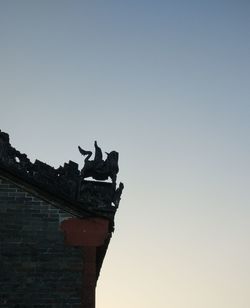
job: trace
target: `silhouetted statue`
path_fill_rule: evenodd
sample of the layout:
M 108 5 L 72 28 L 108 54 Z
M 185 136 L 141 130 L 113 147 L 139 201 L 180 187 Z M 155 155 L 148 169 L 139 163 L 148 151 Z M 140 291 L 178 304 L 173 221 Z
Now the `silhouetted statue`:
M 100 180 L 107 180 L 109 176 L 110 177 L 112 181 L 112 183 L 116 183 L 116 179 L 118 171 L 119 171 L 118 162 L 118 158 L 119 154 L 115 151 L 111 151 L 110 153 L 104 152 L 108 155 L 107 156 L 106 160 L 103 160 L 102 149 L 98 146 L 96 140 L 94 144 L 95 146 L 95 153 L 94 160 L 89 160 L 92 155 L 92 152 L 83 150 L 79 145 L 78 148 L 81 154 L 86 157 L 84 160 L 85 163 L 83 169 L 81 170 L 81 174 L 83 178 L 92 177 L 93 179 Z

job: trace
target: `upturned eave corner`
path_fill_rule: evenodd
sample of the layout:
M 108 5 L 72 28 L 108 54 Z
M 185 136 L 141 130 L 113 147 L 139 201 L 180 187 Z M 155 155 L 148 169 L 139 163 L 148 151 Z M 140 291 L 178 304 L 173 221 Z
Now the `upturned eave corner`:
M 58 168 L 55 168 L 37 159 L 33 164 L 27 156 L 27 155 L 17 150 L 11 145 L 9 135 L 0 130 L 0 174 L 11 181 L 43 199 L 67 211 L 80 218 L 95 217 L 102 217 L 108 219 L 112 229 L 115 214 L 118 208 L 124 186 L 122 182 L 117 186 L 116 182 L 117 174 L 119 170 L 118 163 L 118 152 L 114 151 L 109 152 L 105 161 L 103 158 L 102 151 L 95 140 L 95 155 L 93 160 L 89 160 L 93 152 L 86 151 L 79 147 L 80 153 L 85 156 L 83 169 L 79 170 L 78 164 L 71 160 Z M 107 181 L 110 177 L 111 182 Z M 91 180 L 87 180 L 90 176 Z

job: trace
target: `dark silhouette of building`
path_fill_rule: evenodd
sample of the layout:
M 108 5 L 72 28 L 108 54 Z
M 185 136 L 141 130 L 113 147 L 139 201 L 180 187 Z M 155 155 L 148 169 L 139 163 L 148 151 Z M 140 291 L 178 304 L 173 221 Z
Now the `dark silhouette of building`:
M 0 293 L 0 307 L 14 308 L 37 307 L 78 307 L 91 308 L 95 307 L 95 292 L 96 284 L 114 227 L 114 216 L 118 207 L 123 187 L 122 182 L 117 189 L 115 182 L 87 181 L 83 173 L 78 170 L 78 165 L 72 161 L 57 169 L 39 161 L 31 163 L 26 155 L 21 153 L 11 146 L 8 134 L 0 132 Z M 114 180 L 114 163 L 118 173 L 118 166 L 117 161 L 100 160 L 93 170 L 98 177 L 100 172 L 105 179 L 112 174 Z M 92 175 L 90 170 L 88 176 Z

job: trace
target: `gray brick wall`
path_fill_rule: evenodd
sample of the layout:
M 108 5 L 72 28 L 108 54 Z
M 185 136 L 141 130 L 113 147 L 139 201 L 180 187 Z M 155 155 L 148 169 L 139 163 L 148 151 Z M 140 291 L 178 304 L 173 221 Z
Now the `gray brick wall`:
M 15 185 L 5 180 L 0 177 L 0 307 L 16 308 L 35 307 L 80 307 L 80 290 L 82 278 L 81 274 L 82 268 L 82 253 L 81 248 L 65 246 L 63 239 L 63 234 L 60 228 L 60 221 L 73 216 L 61 210 L 60 210 L 22 190 Z

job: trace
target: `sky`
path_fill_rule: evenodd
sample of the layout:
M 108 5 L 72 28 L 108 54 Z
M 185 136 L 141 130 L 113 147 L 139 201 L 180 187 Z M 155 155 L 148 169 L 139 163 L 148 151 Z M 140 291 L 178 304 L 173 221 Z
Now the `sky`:
M 176 1 L 146 1 L 22 0 L 0 0 L 0 129 L 10 134 L 12 145 L 29 156 L 33 162 L 36 158 L 56 167 L 72 159 L 83 167 L 83 159 L 77 149 L 77 145 L 93 151 L 95 139 L 104 151 L 118 150 L 119 154 L 120 171 L 118 180 L 123 182 L 125 187 L 115 221 L 116 228 L 105 259 L 97 287 L 97 308 L 153 308 L 250 308 L 250 188 L 250 141 L 250 38 L 250 2 L 246 0 Z

